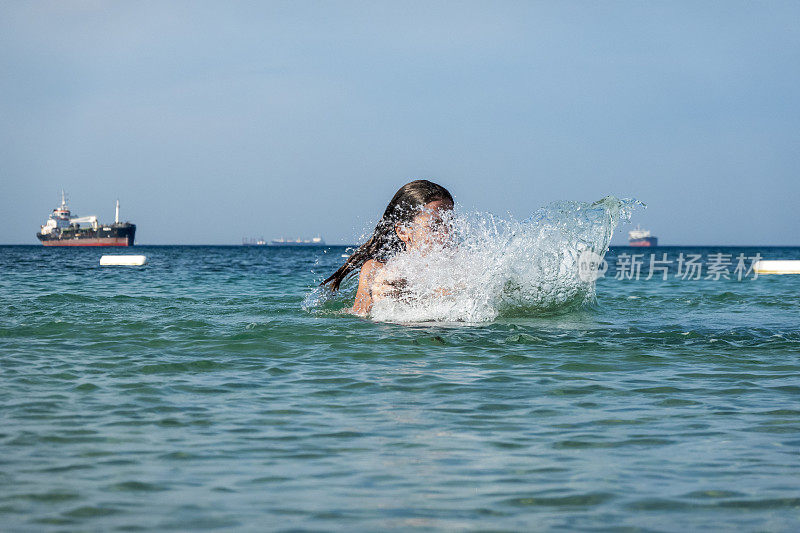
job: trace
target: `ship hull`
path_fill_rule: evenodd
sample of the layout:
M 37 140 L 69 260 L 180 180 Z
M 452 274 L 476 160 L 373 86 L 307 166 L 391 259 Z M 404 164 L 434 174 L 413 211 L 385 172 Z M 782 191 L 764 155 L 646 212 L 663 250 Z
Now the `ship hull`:
M 96 239 L 65 239 L 42 241 L 43 246 L 121 246 L 123 247 L 132 246 L 127 239 L 120 239 L 98 238 Z
M 657 237 L 647 237 L 645 238 L 637 239 L 633 239 L 629 240 L 629 246 L 640 247 L 653 247 L 657 246 Z
M 64 229 L 59 232 L 53 232 L 49 234 L 45 234 L 37 233 L 37 238 L 41 241 L 44 246 L 91 246 L 96 247 L 100 246 L 121 247 L 133 246 L 134 242 L 136 226 L 133 224 L 116 224 L 111 226 L 107 231 L 102 228 L 94 229 L 81 229 L 77 230 L 69 229 Z

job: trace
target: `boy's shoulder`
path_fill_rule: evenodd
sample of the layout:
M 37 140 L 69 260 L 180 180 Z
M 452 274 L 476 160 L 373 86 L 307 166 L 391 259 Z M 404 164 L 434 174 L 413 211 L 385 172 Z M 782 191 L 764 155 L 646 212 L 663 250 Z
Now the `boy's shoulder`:
M 362 273 L 371 271 L 382 268 L 384 264 L 375 259 L 370 259 L 365 261 L 361 268 Z
M 359 278 L 365 280 L 376 281 L 383 276 L 379 275 L 383 270 L 385 264 L 381 262 L 374 259 L 370 259 L 362 265 L 360 274 Z

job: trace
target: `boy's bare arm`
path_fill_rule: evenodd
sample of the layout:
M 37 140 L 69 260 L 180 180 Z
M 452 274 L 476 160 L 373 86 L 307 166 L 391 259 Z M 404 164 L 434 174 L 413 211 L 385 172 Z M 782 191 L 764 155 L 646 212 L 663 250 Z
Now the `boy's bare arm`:
M 351 310 L 352 314 L 367 315 L 371 309 L 373 303 L 372 286 L 374 282 L 376 273 L 380 271 L 380 263 L 374 260 L 369 260 L 362 265 L 359 277 L 359 283 L 354 304 Z

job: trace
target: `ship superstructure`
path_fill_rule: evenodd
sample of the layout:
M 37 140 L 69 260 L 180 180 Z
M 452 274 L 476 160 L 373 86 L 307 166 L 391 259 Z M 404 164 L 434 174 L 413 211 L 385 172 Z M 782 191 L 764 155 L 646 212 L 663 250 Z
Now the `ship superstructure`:
M 129 222 L 119 223 L 119 200 L 116 201 L 115 220 L 114 224 L 101 224 L 96 216 L 74 217 L 68 207 L 63 189 L 61 195 L 61 204 L 49 216 L 47 221 L 36 235 L 44 246 L 133 246 L 136 226 Z
M 643 230 L 637 225 L 636 229 L 629 231 L 629 246 L 650 247 L 657 246 L 658 239 L 654 236 L 651 236 L 651 232 L 648 230 Z

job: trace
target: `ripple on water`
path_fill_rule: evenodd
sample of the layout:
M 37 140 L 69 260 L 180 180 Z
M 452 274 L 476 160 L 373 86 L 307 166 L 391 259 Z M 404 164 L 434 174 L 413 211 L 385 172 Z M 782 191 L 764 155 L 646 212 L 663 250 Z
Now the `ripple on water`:
M 587 508 L 601 505 L 615 498 L 614 494 L 606 492 L 592 492 L 588 493 L 573 494 L 562 496 L 529 496 L 505 499 L 498 503 L 502 505 L 507 505 L 517 507 L 553 507 L 557 508 L 572 507 L 585 507 Z

